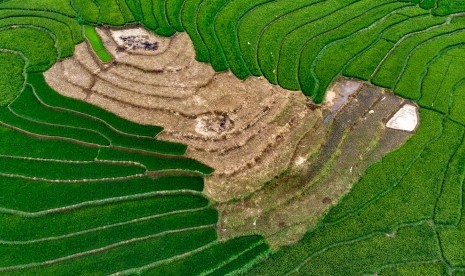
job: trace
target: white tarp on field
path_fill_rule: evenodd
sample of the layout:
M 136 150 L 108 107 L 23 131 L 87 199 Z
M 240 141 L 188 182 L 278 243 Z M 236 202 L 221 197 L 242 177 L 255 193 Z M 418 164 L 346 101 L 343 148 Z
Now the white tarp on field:
M 413 105 L 409 104 L 405 104 L 387 123 L 386 126 L 389 128 L 393 129 L 406 131 L 410 132 L 414 131 L 417 127 L 419 120 L 418 116 L 417 107 Z

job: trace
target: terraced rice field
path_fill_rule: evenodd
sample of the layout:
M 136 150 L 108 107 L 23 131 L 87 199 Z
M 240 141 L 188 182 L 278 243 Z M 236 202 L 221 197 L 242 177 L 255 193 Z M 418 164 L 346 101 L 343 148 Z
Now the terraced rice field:
M 68 275 L 91 274 L 218 275 L 246 273 L 257 275 L 301 274 L 306 275 L 465 275 L 465 226 L 462 219 L 465 170 L 465 76 L 465 2 L 461 0 L 342 0 L 35 0 L 0 0 L 0 253 L 0 275 Z M 261 109 L 269 126 L 248 133 L 281 132 L 269 141 L 257 137 L 258 141 L 275 148 L 274 155 L 257 145 L 245 161 L 221 148 L 246 149 L 247 133 L 236 136 L 220 135 L 219 145 L 181 133 L 174 122 L 164 130 L 156 120 L 142 120 L 128 109 L 138 97 L 118 98 L 120 89 L 98 88 L 81 74 L 72 75 L 73 67 L 55 69 L 80 59 L 78 53 L 89 54 L 98 66 L 91 76 L 109 77 L 125 62 L 106 44 L 103 25 L 115 28 L 140 25 L 169 41 L 188 36 L 193 49 L 175 57 L 194 57 L 202 63 L 195 69 L 169 64 L 159 69 L 141 68 L 155 74 L 184 69 L 198 80 L 197 72 L 208 72 L 206 79 L 220 87 L 234 79 L 231 74 L 213 72 L 229 70 L 246 86 L 226 86 L 251 103 L 269 100 L 267 108 L 244 105 L 244 115 Z M 314 105 L 324 102 L 327 89 L 342 76 L 367 82 L 327 125 L 325 109 Z M 383 123 L 404 101 L 385 90 L 419 105 L 421 125 L 414 135 L 399 134 L 395 140 Z M 104 92 L 129 106 L 112 108 L 91 98 Z M 195 121 L 202 112 L 174 103 L 169 109 Z M 147 84 L 156 87 L 155 97 L 173 97 L 173 85 Z M 222 113 L 205 119 L 226 128 L 232 123 Z M 61 86 L 50 81 L 50 75 L 64 77 L 76 86 Z M 143 100 L 136 108 L 155 109 L 156 101 Z M 271 167 L 275 171 L 248 179 L 254 172 Z M 305 170 L 289 166 L 303 158 Z M 137 90 L 143 75 L 126 90 Z M 189 83 L 194 92 L 206 85 Z M 228 137 L 242 142 L 233 147 Z M 89 90 L 77 96 L 80 85 Z M 240 170 L 226 161 L 235 159 Z M 233 99 L 218 107 L 236 104 Z M 245 123 L 244 130 L 256 127 Z M 377 104 L 387 98 L 390 104 Z M 265 212 L 249 213 L 252 208 Z

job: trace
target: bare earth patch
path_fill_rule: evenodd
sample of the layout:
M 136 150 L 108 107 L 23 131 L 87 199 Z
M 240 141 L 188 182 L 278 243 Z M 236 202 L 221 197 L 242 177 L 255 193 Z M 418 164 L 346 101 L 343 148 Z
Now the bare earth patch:
M 86 101 L 101 107 L 129 120 L 142 124 L 163 126 L 164 130 L 157 138 L 188 144 L 187 156 L 194 158 L 214 168 L 216 172 L 206 177 L 205 192 L 216 204 L 221 213 L 218 230 L 223 239 L 247 233 L 262 233 L 275 247 L 298 240 L 308 228 L 345 194 L 360 177 L 368 165 L 378 160 L 386 153 L 402 145 L 412 134 L 384 127 L 386 122 L 406 103 L 388 91 L 352 80 L 340 79 L 329 90 L 326 103 L 320 106 L 315 105 L 300 92 L 292 92 L 271 84 L 262 78 L 251 77 L 244 81 L 239 80 L 229 72 L 215 73 L 210 65 L 196 61 L 194 48 L 187 34 L 179 33 L 170 38 L 158 37 L 141 28 L 109 30 L 101 27 L 98 31 L 106 48 L 114 56 L 114 62 L 103 65 L 85 42 L 77 46 L 74 57 L 55 64 L 45 75 L 47 82 L 61 94 Z

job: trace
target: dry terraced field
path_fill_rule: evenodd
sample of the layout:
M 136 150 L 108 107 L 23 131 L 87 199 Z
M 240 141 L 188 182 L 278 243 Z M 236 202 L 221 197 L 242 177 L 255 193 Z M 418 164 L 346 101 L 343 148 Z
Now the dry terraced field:
M 0 274 L 12 275 L 145 274 L 166 275 L 248 273 L 258 275 L 294 274 L 313 275 L 465 275 L 465 227 L 462 219 L 465 166 L 465 78 L 462 73 L 465 62 L 465 2 L 461 0 L 377 0 L 69 0 L 0 0 L 0 221 Z M 111 30 L 140 25 L 158 35 L 156 43 L 144 45 L 158 54 L 146 56 L 120 48 L 111 37 Z M 407 100 L 420 107 L 421 125 L 413 135 L 384 128 L 385 121 Z M 356 87 L 344 105 L 336 109 L 323 102 L 328 89 L 339 91 L 345 86 Z

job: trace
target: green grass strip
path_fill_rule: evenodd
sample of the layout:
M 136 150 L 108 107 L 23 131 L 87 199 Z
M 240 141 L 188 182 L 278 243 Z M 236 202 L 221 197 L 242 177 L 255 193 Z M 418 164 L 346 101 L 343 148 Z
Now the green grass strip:
M 181 145 L 158 140 L 154 138 L 134 136 L 119 132 L 104 122 L 90 117 L 82 116 L 76 112 L 48 107 L 38 100 L 34 91 L 28 88 L 21 95 L 14 103 L 11 107 L 17 114 L 30 119 L 46 123 L 73 127 L 91 130 L 96 132 L 109 140 L 112 145 L 127 148 L 137 149 L 157 153 L 180 154 L 184 153 L 185 147 Z
M 196 171 L 205 174 L 209 174 L 213 172 L 213 169 L 195 160 L 189 158 L 178 156 L 169 156 L 145 154 L 136 152 L 124 151 L 119 149 L 109 148 L 102 148 L 98 157 L 101 160 L 130 161 L 137 162 L 142 164 L 149 170 L 153 170 L 157 171 L 162 170 L 181 170 Z
M 202 275 L 202 273 L 206 272 L 218 266 L 232 258 L 240 254 L 261 240 L 262 238 L 258 236 L 247 236 L 245 237 L 236 238 L 223 243 L 219 243 L 211 247 L 182 259 L 169 263 L 165 263 L 147 271 L 143 271 L 143 274 L 148 275 Z
M 27 177 L 51 180 L 55 180 L 76 181 L 88 179 L 113 178 L 131 176 L 145 173 L 145 169 L 137 166 L 125 164 L 97 162 L 93 161 L 81 163 L 70 163 L 61 161 L 39 160 L 33 160 L 11 157 L 0 157 L 0 173 L 2 174 L 26 176 Z
M 48 137 L 55 139 L 61 139 L 78 143 L 82 142 L 88 144 L 109 146 L 109 141 L 100 135 L 98 133 L 83 129 L 66 127 L 53 125 L 49 125 L 34 121 L 15 115 L 12 111 L 7 108 L 0 108 L 0 122 L 5 125 L 27 133 L 33 135 L 38 135 Z
M 144 219 L 131 223 L 109 227 L 65 238 L 37 242 L 26 244 L 12 244 L 0 246 L 0 266 L 10 266 L 50 260 L 111 245 L 120 242 L 133 239 L 162 233 L 166 231 L 203 226 L 208 225 L 215 224 L 218 218 L 216 210 L 212 209 L 203 209 L 191 212 L 187 212 L 151 218 Z M 187 245 L 180 245 L 183 249 Z
M 436 205 L 434 219 L 436 223 L 440 224 L 457 225 L 461 219 L 462 213 L 463 184 L 465 175 L 465 143 L 459 147 L 448 167 L 446 175 L 443 181 L 441 192 Z
M 244 269 L 251 268 L 248 266 L 252 265 L 253 267 L 255 261 L 264 257 L 269 251 L 269 247 L 266 243 L 262 243 L 255 247 L 238 256 L 237 258 L 221 267 L 206 275 L 212 275 L 221 276 L 226 275 L 229 273 L 235 274 L 239 274 L 244 271 Z
M 111 55 L 105 48 L 101 40 L 96 31 L 94 26 L 85 25 L 84 28 L 85 36 L 91 45 L 92 48 L 96 54 L 102 62 L 108 62 L 112 61 L 113 57 Z
M 191 190 L 201 192 L 203 189 L 203 178 L 199 177 L 175 176 L 165 176 L 154 179 L 150 177 L 146 177 L 118 180 L 98 181 L 82 183 L 66 183 L 66 184 L 7 177 L 0 177 L 0 206 L 4 208 L 33 212 L 43 211 L 48 209 L 52 209 L 83 202 L 115 197 L 140 194 L 157 191 Z
M 139 267 L 154 262 L 168 259 L 174 256 L 191 251 L 216 240 L 216 230 L 213 228 L 190 230 L 165 234 L 138 240 L 97 253 L 42 267 L 10 271 L 9 274 L 14 275 L 66 275 L 77 275 L 91 273 L 98 275 L 106 275 L 135 267 Z
M 25 241 L 65 235 L 94 228 L 125 222 L 144 217 L 207 207 L 209 206 L 209 201 L 201 196 L 188 194 L 173 193 L 165 195 L 158 194 L 151 197 L 117 201 L 108 203 L 102 203 L 96 202 L 92 205 L 67 210 L 63 209 L 56 210 L 54 213 L 39 213 L 37 217 L 23 217 L 15 215 L 5 214 L 0 214 L 0 222 L 2 226 L 0 230 L 2 240 L 13 241 Z
M 49 140 L 24 134 L 18 131 L 0 125 L 0 135 L 2 138 L 0 141 L 0 154 L 3 155 L 17 156 L 37 158 L 58 159 L 76 161 L 91 161 L 96 158 L 98 150 L 96 147 L 88 147 L 67 141 L 57 140 Z M 20 146 L 22 145 L 28 145 L 26 146 Z
M 28 10 L 35 10 L 33 9 L 41 10 L 45 10 L 50 11 L 57 14 L 62 14 L 74 18 L 76 15 L 76 11 L 72 8 L 71 1 L 42 0 L 27 1 L 19 0 L 7 0 L 5 1 L 0 1 L 0 9 L 20 9 L 24 12 Z
M 28 61 L 27 68 L 27 72 L 45 71 L 55 63 L 59 57 L 58 51 L 55 47 L 55 41 L 53 35 L 45 29 L 34 28 L 27 26 L 18 26 L 16 27 L 11 27 L 1 30 L 0 31 L 0 49 L 8 49 L 14 51 L 21 52 Z
M 79 115 L 101 120 L 121 132 L 136 135 L 151 137 L 155 136 L 162 131 L 162 127 L 141 125 L 127 120 L 120 117 L 103 109 L 82 101 L 69 98 L 59 94 L 51 88 L 46 82 L 42 73 L 38 74 L 28 74 L 28 81 L 35 89 L 35 91 L 41 101 L 50 106 L 78 112 Z
M 3 66 L 0 66 L 0 107 L 4 107 L 12 102 L 21 92 L 23 88 L 23 84 L 25 80 L 23 74 L 23 69 L 25 65 L 25 61 L 18 54 L 6 52 L 0 52 L 0 63 Z

